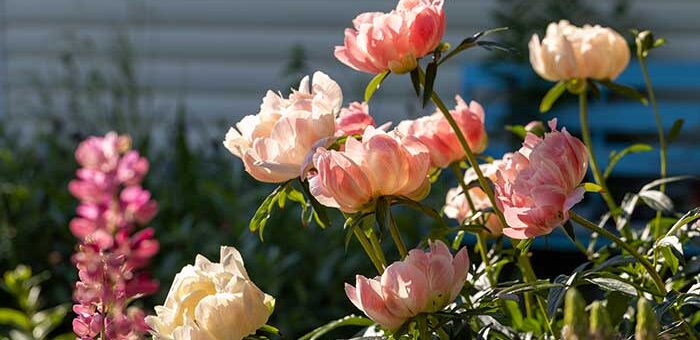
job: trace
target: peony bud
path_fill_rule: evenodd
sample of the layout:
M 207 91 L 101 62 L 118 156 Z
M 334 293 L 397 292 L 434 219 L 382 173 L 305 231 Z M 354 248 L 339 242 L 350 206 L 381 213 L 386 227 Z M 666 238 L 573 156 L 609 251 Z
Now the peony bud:
M 635 339 L 638 340 L 652 340 L 657 339 L 659 328 L 658 321 L 652 307 L 650 302 L 643 297 L 640 297 L 638 301 L 637 308 Z
M 595 301 L 591 304 L 590 319 L 590 331 L 591 339 L 598 340 L 605 340 L 613 338 L 614 332 L 607 309 L 605 307 L 600 301 Z
M 562 338 L 565 340 L 583 340 L 588 338 L 588 319 L 585 311 L 586 303 L 582 295 L 578 291 L 578 290 L 572 287 L 573 288 L 569 288 L 565 296 L 564 313 L 564 325 L 562 329 Z

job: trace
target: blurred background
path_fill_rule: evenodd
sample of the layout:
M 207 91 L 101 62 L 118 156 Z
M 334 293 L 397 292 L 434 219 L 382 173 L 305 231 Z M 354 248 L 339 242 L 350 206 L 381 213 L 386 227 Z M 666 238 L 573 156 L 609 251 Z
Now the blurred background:
M 80 139 L 112 130 L 132 135 L 137 148 L 152 162 L 145 186 L 161 204 L 158 216 L 152 223 L 162 248 L 152 267 L 162 286 L 160 294 L 142 300 L 146 308 L 162 302 L 173 275 L 199 252 L 215 260 L 221 244 L 234 245 L 243 251 L 250 274 L 263 290 L 279 298 L 272 322 L 290 339 L 354 310 L 343 294 L 342 284 L 359 272 L 369 275 L 372 271 L 358 246 L 351 242 L 346 253 L 341 220 L 327 230 L 302 226 L 297 206 L 275 213 L 267 226 L 264 242 L 247 230 L 248 220 L 272 187 L 254 182 L 221 144 L 227 128 L 245 115 L 257 113 L 263 94 L 270 88 L 285 93 L 305 75 L 321 69 L 341 84 L 346 103 L 361 99 L 370 75 L 355 72 L 333 59 L 333 47 L 342 43 L 344 29 L 359 12 L 391 10 L 396 1 L 382 0 L 327 1 L 321 0 L 89 0 L 0 0 L 0 273 L 24 263 L 40 274 L 43 290 L 39 302 L 44 308 L 69 303 L 77 274 L 70 260 L 76 241 L 67 228 L 77 203 L 66 190 L 76 168 L 72 153 Z M 484 103 L 491 145 L 487 154 L 497 157 L 517 146 L 518 139 L 503 128 L 504 124 L 525 124 L 531 120 L 557 118 L 573 132 L 578 130 L 576 101 L 560 101 L 548 115 L 538 114 L 539 101 L 551 84 L 538 79 L 528 64 L 527 43 L 534 32 L 543 35 L 547 23 L 565 18 L 578 25 L 592 23 L 613 27 L 632 42 L 631 28 L 648 29 L 667 39 L 667 45 L 651 52 L 650 67 L 667 130 L 678 118 L 685 121 L 682 136 L 673 144 L 669 157 L 671 174 L 700 174 L 695 163 L 700 157 L 696 149 L 700 128 L 700 2 L 696 0 L 617 0 L 611 1 L 509 0 L 480 1 L 446 0 L 448 26 L 445 40 L 454 44 L 478 31 L 506 26 L 511 30 L 487 37 L 512 45 L 520 53 L 511 55 L 477 49 L 470 50 L 441 67 L 435 89 L 446 99 L 456 94 Z M 605 93 L 590 106 L 594 138 L 603 165 L 609 153 L 640 141 L 655 145 L 653 112 L 641 105 Z M 390 78 L 370 102 L 370 112 L 380 124 L 421 115 L 433 109 L 421 110 L 407 76 Z M 658 151 L 631 155 L 620 162 L 610 188 L 618 196 L 658 176 Z M 538 274 L 546 277 L 575 266 L 579 259 L 563 238 L 545 238 L 533 260 L 560 251 L 561 264 Z M 694 184 L 671 187 L 671 194 L 680 207 L 698 206 L 700 189 Z M 420 237 L 432 222 L 406 211 L 398 223 Z M 633 62 L 619 81 L 644 90 L 639 65 Z M 440 210 L 447 187 L 438 181 L 426 204 Z M 0 307 L 23 309 L 23 304 L 7 290 L 0 290 Z M 586 215 L 595 216 L 603 206 L 594 198 L 579 207 Z M 70 329 L 70 313 L 56 321 L 54 335 Z M 8 329 L 0 325 L 0 337 Z

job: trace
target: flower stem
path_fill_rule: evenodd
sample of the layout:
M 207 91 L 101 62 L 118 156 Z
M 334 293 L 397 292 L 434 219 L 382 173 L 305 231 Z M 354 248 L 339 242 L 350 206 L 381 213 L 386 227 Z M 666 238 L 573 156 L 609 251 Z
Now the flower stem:
M 665 285 L 662 279 L 656 271 L 653 265 L 645 257 L 640 254 L 631 246 L 615 235 L 611 232 L 603 228 L 579 215 L 572 211 L 569 210 L 570 218 L 577 223 L 585 228 L 604 236 L 632 255 L 645 268 L 647 272 L 652 278 L 659 291 L 665 295 L 667 291 L 666 290 Z
M 479 183 L 482 189 L 489 199 L 492 205 L 493 209 L 499 220 L 504 227 L 508 225 L 502 212 L 499 208 L 492 189 L 481 170 L 479 164 L 464 135 L 446 106 L 437 93 L 434 90 L 431 97 L 437 107 L 442 113 L 455 133 L 461 145 L 465 152 L 468 161 L 474 170 L 478 178 Z
M 667 294 L 664 282 L 654 267 L 645 257 L 641 255 L 632 247 L 612 233 L 579 215 L 572 211 L 570 211 L 570 216 L 573 221 L 590 230 L 604 236 L 615 243 L 633 256 L 646 270 L 651 277 L 658 289 L 663 295 Z M 677 309 L 672 307 L 670 309 L 675 318 L 680 321 L 690 339 L 696 340 L 695 333 L 692 327 L 687 322 Z
M 467 200 L 472 215 L 477 212 L 470 194 L 469 189 L 465 181 L 458 163 L 454 163 L 450 164 L 450 167 L 458 181 L 461 188 Z M 496 283 L 494 281 L 491 277 L 490 262 L 488 258 L 488 252 L 486 243 L 481 233 L 475 233 L 476 235 L 479 251 L 486 273 L 488 279 L 492 286 Z M 482 224 L 485 224 L 485 220 L 481 219 Z
M 648 97 L 655 117 L 655 121 L 659 138 L 660 154 L 660 178 L 663 179 L 667 176 L 667 145 L 663 123 L 657 104 L 655 95 L 644 57 L 638 53 L 638 58 L 645 83 Z M 659 210 L 656 215 L 656 219 L 654 233 L 655 238 L 660 237 L 662 233 L 661 226 L 661 220 L 662 214 Z M 665 190 L 665 183 L 660 185 L 659 191 L 664 192 Z
M 385 257 L 383 251 L 381 247 L 381 244 L 376 234 L 373 229 L 369 231 L 369 235 L 368 237 L 374 251 L 374 253 L 379 263 L 385 268 L 387 265 Z
M 408 252 L 406 247 L 402 239 L 396 223 L 390 210 L 390 205 L 387 211 L 389 222 L 389 228 L 391 236 L 398 250 L 402 260 L 407 256 Z
M 364 250 L 379 273 L 380 275 L 383 273 L 384 269 L 380 262 L 375 255 L 372 247 L 366 236 L 359 226 L 354 226 L 353 231 L 356 237 L 360 243 Z
M 525 282 L 533 282 L 537 281 L 536 275 L 533 269 L 529 258 L 526 254 L 522 253 L 518 255 L 517 260 L 523 276 Z M 535 295 L 536 300 L 545 322 L 550 333 L 554 335 L 551 323 L 548 316 L 544 301 L 539 295 Z M 529 298 L 525 300 L 528 302 Z
M 581 131 L 582 137 L 589 154 L 590 166 L 595 182 L 603 188 L 602 196 L 608 206 L 613 217 L 617 217 L 619 214 L 619 209 L 607 186 L 605 179 L 602 175 L 594 152 L 589 129 L 588 125 L 587 102 L 587 91 L 583 90 L 579 95 L 579 107 Z

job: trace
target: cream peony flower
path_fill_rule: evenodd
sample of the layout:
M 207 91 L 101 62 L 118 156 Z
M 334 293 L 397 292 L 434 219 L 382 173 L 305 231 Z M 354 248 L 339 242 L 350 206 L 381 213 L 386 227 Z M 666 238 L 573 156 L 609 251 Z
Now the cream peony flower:
M 552 81 L 579 79 L 614 80 L 626 67 L 630 59 L 630 53 L 627 43 L 621 35 L 615 31 L 606 27 L 586 25 L 582 27 L 571 25 L 567 20 L 562 20 L 557 23 L 550 23 L 547 28 L 546 35 L 541 42 L 537 34 L 533 35 L 529 44 L 530 61 L 534 70 L 543 78 Z
M 201 255 L 196 256 L 195 265 L 187 265 L 177 274 L 169 291 L 164 305 L 155 307 L 156 316 L 148 316 L 145 321 L 151 328 L 155 339 L 165 339 L 180 340 L 190 339 L 237 340 L 253 333 L 266 323 L 274 307 L 274 299 L 260 290 L 248 277 L 241 255 L 235 248 L 222 246 L 220 252 L 220 263 L 213 263 Z

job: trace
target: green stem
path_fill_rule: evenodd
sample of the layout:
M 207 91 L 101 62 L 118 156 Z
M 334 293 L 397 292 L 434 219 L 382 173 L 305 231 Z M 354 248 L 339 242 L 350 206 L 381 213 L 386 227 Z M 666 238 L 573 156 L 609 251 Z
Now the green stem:
M 537 281 L 536 275 L 532 267 L 529 257 L 525 254 L 522 253 L 518 255 L 518 263 L 523 275 L 525 282 L 533 282 Z M 551 323 L 548 316 L 544 301 L 539 295 L 535 295 L 538 306 L 541 312 L 550 334 L 554 335 Z M 526 303 L 528 303 L 528 299 L 526 297 Z
M 603 188 L 602 196 L 608 206 L 613 217 L 617 217 L 619 214 L 619 209 L 607 186 L 605 179 L 602 175 L 594 152 L 588 124 L 587 103 L 587 91 L 583 90 L 579 95 L 579 107 L 581 131 L 584 143 L 589 153 L 590 167 L 596 183 Z
M 401 238 L 401 233 L 399 232 L 399 228 L 394 220 L 394 218 L 391 214 L 391 212 L 387 212 L 389 215 L 389 232 L 396 245 L 396 247 L 399 251 L 399 255 L 401 255 L 402 261 L 408 255 L 408 251 L 406 248 L 406 246 Z
M 385 268 L 387 264 L 383 251 L 381 247 L 381 244 L 374 231 L 375 230 L 370 230 L 369 235 L 369 237 L 368 237 L 374 251 L 374 253 L 379 263 Z
M 637 55 L 642 72 L 646 87 L 648 97 L 651 104 L 652 110 L 655 116 L 655 121 L 657 129 L 657 133 L 659 137 L 660 152 L 660 176 L 663 180 L 667 175 L 667 145 L 662 118 L 658 109 L 657 103 L 651 80 L 648 71 L 645 59 L 641 54 Z M 662 214 L 659 210 L 656 214 L 656 219 L 654 233 L 655 238 L 659 238 L 662 234 L 661 223 Z M 660 185 L 659 191 L 664 192 L 665 190 L 665 183 Z
M 476 209 L 472 199 L 469 193 L 469 189 L 465 181 L 458 163 L 454 163 L 450 164 L 450 167 L 456 177 L 463 192 L 467 200 L 472 216 L 476 211 Z M 491 285 L 495 284 L 494 280 L 491 277 L 488 254 L 486 243 L 481 234 L 482 233 L 475 233 L 476 235 L 479 251 L 482 261 L 484 265 L 487 277 Z M 485 220 L 481 219 L 482 224 L 485 224 Z
M 376 257 L 374 253 L 371 245 L 364 233 L 359 226 L 353 227 L 353 231 L 356 237 L 360 243 L 365 252 L 368 256 L 380 275 L 384 272 L 384 268 Z
M 572 220 L 585 228 L 604 236 L 632 255 L 645 268 L 647 272 L 652 278 L 659 291 L 664 295 L 667 293 L 663 280 L 656 271 L 653 265 L 645 257 L 641 255 L 631 246 L 615 235 L 611 232 L 586 219 L 572 211 L 568 212 Z
M 464 135 L 442 100 L 435 90 L 431 95 L 432 101 L 444 116 L 455 133 L 461 146 L 464 150 L 469 164 L 473 167 L 478 179 L 480 185 L 485 194 L 487 195 L 499 220 L 504 227 L 508 225 L 501 210 L 499 208 L 493 191 L 481 170 L 479 164 Z M 418 66 L 419 76 L 424 83 L 425 80 L 425 75 L 422 69 Z

